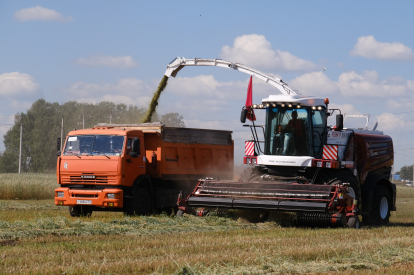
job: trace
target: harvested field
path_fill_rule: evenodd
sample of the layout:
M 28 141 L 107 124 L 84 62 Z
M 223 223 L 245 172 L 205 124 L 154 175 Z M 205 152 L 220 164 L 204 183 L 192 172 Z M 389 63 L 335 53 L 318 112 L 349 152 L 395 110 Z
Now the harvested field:
M 358 231 L 344 228 L 296 228 L 282 222 L 285 216 L 273 214 L 272 221 L 261 223 L 251 224 L 230 218 L 211 216 L 201 218 L 187 215 L 182 218 L 176 218 L 168 213 L 146 217 L 124 217 L 123 213 L 107 212 L 94 212 L 92 218 L 73 218 L 69 216 L 67 208 L 54 206 L 54 200 L 0 200 L 0 273 L 37 273 L 54 274 L 58 273 L 79 274 L 205 274 L 277 274 L 296 273 L 333 274 L 339 271 L 349 274 L 405 274 L 410 273 L 414 264 L 414 240 L 413 236 L 414 218 L 414 188 L 398 187 L 398 195 L 397 212 L 392 215 L 390 224 L 386 227 L 364 227 Z

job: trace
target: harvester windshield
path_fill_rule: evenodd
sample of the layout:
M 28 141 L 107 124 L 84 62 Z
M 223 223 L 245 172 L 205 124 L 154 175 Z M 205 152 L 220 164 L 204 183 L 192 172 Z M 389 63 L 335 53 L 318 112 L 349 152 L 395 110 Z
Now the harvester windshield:
M 310 107 L 302 106 L 300 108 L 290 107 L 284 107 L 278 106 L 276 107 L 270 107 L 266 108 L 266 130 L 265 155 L 308 156 L 318 156 L 321 151 L 321 146 L 326 130 L 326 117 L 325 110 L 314 110 Z

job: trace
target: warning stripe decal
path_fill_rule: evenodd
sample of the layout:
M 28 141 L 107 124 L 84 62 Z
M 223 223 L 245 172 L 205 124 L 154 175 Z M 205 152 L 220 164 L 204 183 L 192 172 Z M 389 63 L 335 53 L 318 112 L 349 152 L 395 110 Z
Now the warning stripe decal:
M 254 156 L 254 142 L 249 141 L 245 141 L 245 155 L 248 156 Z
M 323 159 L 333 160 L 337 160 L 338 152 L 338 146 L 336 145 L 324 145 L 323 148 Z

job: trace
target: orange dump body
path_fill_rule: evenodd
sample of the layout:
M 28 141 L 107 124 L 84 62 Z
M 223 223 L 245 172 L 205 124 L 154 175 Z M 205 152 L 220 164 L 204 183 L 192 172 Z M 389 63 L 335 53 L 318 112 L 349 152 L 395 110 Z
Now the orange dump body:
M 167 206 L 164 188 L 175 203 L 179 192 L 189 193 L 195 186 L 199 178 L 210 177 L 222 179 L 233 179 L 233 159 L 234 147 L 230 131 L 223 131 L 183 128 L 165 127 L 159 123 L 152 124 L 126 125 L 111 125 L 101 124 L 90 129 L 71 131 L 66 139 L 63 151 L 57 162 L 57 179 L 61 187 L 55 190 L 55 204 L 66 206 L 87 205 L 100 208 L 114 209 L 121 209 L 124 205 L 123 201 L 138 181 L 144 177 L 149 178 L 153 186 L 155 202 Z M 104 154 L 99 151 L 110 150 L 106 148 L 95 151 L 96 143 L 91 143 L 94 148 L 87 147 L 83 148 L 79 143 L 82 136 L 88 136 L 92 138 L 99 136 L 117 136 L 123 143 L 120 150 Z M 140 144 L 137 158 L 130 155 L 132 139 L 139 139 Z

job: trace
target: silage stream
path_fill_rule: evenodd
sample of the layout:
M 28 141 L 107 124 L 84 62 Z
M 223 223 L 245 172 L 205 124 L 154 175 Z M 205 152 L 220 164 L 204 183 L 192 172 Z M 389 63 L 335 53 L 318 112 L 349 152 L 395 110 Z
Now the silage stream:
M 151 121 L 151 119 L 155 111 L 157 106 L 158 106 L 158 102 L 161 94 L 166 87 L 168 82 L 168 77 L 164 75 L 157 89 L 154 93 L 147 112 L 143 120 L 142 119 L 142 123 L 150 123 Z

